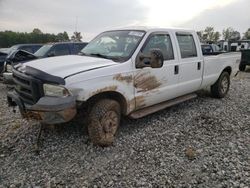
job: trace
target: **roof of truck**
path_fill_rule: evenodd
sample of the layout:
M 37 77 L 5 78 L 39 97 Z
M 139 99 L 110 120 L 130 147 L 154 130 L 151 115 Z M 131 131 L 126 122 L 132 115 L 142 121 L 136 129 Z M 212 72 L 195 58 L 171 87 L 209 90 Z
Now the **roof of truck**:
M 182 28 L 166 27 L 167 28 L 161 27 L 145 26 L 130 26 L 132 27 L 127 27 L 123 28 L 111 29 L 114 30 L 142 30 L 147 32 L 152 31 L 160 31 L 158 30 L 165 31 L 170 31 L 168 30 L 177 31 L 192 32 L 194 32 L 194 30 L 190 29 Z

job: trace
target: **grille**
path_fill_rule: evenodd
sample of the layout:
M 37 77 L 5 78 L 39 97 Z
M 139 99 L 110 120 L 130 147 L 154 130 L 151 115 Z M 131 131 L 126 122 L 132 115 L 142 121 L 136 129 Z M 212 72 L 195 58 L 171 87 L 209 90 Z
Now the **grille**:
M 15 91 L 16 91 L 23 102 L 27 104 L 32 105 L 36 103 L 43 95 L 44 97 L 43 86 L 43 82 L 31 76 L 29 76 L 14 69 L 13 70 L 13 79 L 16 85 L 15 87 Z

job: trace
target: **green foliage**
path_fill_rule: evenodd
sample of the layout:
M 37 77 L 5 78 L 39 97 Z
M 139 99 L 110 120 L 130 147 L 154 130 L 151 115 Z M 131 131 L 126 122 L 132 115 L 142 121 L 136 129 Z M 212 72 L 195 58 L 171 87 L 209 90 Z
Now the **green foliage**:
M 72 38 L 71 36 L 71 40 L 77 42 L 81 42 L 82 36 L 81 37 L 81 32 L 74 32 Z
M 244 34 L 244 38 L 246 39 L 250 39 L 250 28 L 248 28 L 248 29 Z
M 203 42 L 217 42 L 220 38 L 221 34 L 217 31 L 216 30 L 215 32 L 213 27 L 206 27 L 205 30 L 199 31 L 197 33 L 202 43 Z
M 222 33 L 223 39 L 227 41 L 228 40 L 238 40 L 242 37 L 240 37 L 240 33 L 232 28 L 230 26 L 229 28 L 223 29 Z
M 69 41 L 69 37 L 67 33 L 67 32 L 64 31 L 63 33 L 58 33 L 56 38 L 57 38 L 58 41 L 61 42 Z
M 4 31 L 0 31 L 0 48 L 10 47 L 16 44 L 36 43 L 43 43 L 54 42 L 69 41 L 69 37 L 67 33 L 68 32 L 58 33 L 57 35 L 53 34 L 43 33 L 40 29 L 36 28 L 30 33 L 26 33 L 28 32 L 23 33 L 23 32 Z

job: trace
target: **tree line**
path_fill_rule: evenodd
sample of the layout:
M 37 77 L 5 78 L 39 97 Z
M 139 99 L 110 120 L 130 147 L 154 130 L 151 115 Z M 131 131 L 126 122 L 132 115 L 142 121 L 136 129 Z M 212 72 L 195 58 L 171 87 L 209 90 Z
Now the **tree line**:
M 206 27 L 205 29 L 197 32 L 198 35 L 202 43 L 203 42 L 217 42 L 221 39 L 227 41 L 234 41 L 242 39 L 242 40 L 246 39 L 250 39 L 250 28 L 241 36 L 240 32 L 231 27 L 223 29 L 222 33 L 221 33 L 217 31 L 212 27 Z
M 72 35 L 70 39 L 68 33 L 65 31 L 61 33 L 55 34 L 43 33 L 40 29 L 36 28 L 31 32 L 30 33 L 24 32 L 2 31 L 0 31 L 0 48 L 5 48 L 10 47 L 16 44 L 36 43 L 40 43 L 57 42 L 64 42 L 72 40 L 73 41 L 81 41 L 82 37 L 80 32 L 74 32 L 73 37 Z
M 80 32 L 74 32 L 70 39 L 69 34 L 65 31 L 61 33 L 55 34 L 43 33 L 40 29 L 36 28 L 30 33 L 24 32 L 2 31 L 0 31 L 0 48 L 4 48 L 9 47 L 16 44 L 35 43 L 61 42 L 70 41 L 70 40 L 75 41 L 81 41 L 82 37 Z M 221 38 L 226 41 L 230 40 L 249 39 L 250 39 L 250 28 L 241 36 L 240 32 L 230 27 L 228 28 L 223 29 L 222 33 L 221 33 L 217 31 L 212 27 L 206 27 L 205 29 L 197 32 L 198 35 L 201 41 L 202 42 L 206 43 L 207 42 L 218 42 Z

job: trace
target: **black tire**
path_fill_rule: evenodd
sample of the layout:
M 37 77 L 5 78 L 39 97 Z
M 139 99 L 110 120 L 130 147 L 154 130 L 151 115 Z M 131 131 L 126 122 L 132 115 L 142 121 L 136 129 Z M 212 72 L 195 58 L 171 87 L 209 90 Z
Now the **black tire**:
M 230 76 L 228 72 L 222 72 L 222 73 L 219 78 L 214 85 L 211 86 L 211 93 L 213 97 L 218 98 L 224 98 L 228 92 L 230 87 Z
M 106 147 L 112 145 L 114 141 L 120 122 L 121 116 L 121 111 L 119 103 L 117 101 L 109 99 L 102 99 L 95 103 L 91 109 L 89 114 L 88 123 L 88 130 L 90 139 L 93 143 L 95 145 Z
M 245 71 L 246 67 L 246 65 L 240 64 L 239 67 L 240 72 L 241 71 Z

